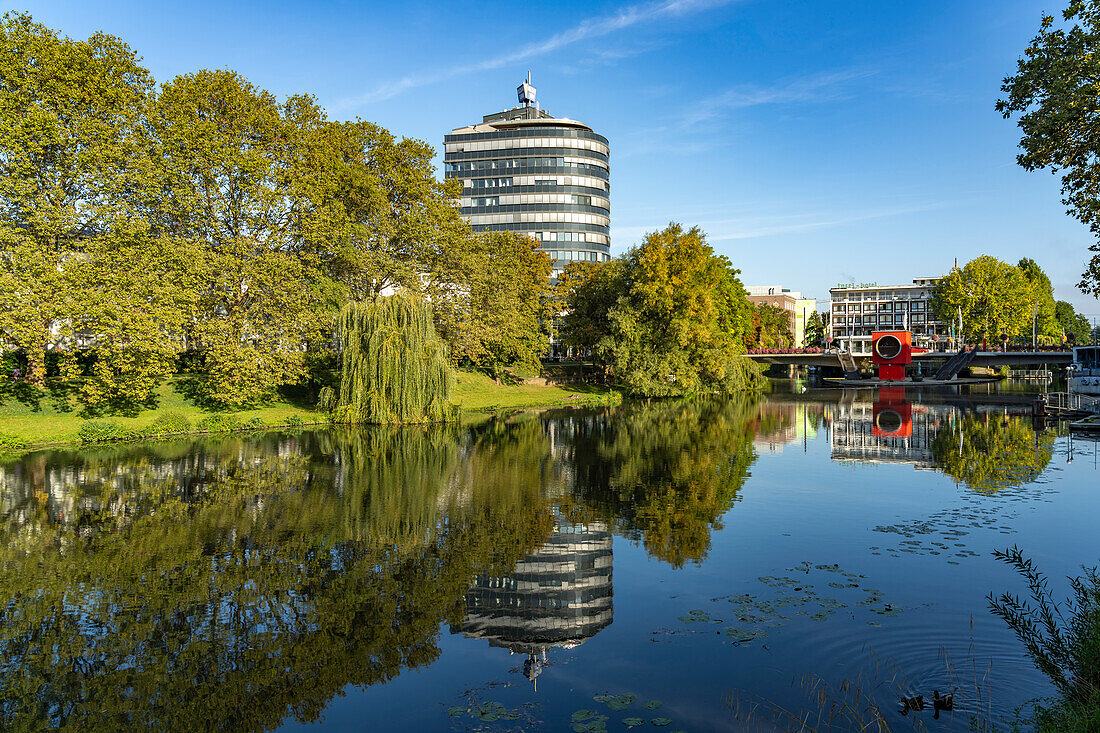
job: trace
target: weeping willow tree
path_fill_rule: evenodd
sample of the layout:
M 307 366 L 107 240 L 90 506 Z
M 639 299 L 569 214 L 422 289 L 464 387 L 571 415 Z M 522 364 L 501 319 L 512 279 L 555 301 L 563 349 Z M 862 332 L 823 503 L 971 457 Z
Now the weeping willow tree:
M 387 424 L 438 422 L 456 418 L 457 410 L 448 400 L 453 382 L 445 345 L 435 333 L 430 306 L 422 300 L 395 294 L 372 303 L 348 303 L 340 314 L 339 329 L 343 345 L 342 376 L 339 399 L 333 413 L 334 422 L 353 424 L 358 423 Z

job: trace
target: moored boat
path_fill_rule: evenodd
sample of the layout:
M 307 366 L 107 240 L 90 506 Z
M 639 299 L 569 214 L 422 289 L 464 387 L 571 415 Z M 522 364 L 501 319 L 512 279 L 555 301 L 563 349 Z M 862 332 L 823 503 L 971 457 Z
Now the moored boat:
M 1100 345 L 1074 347 L 1074 359 L 1067 371 L 1069 392 L 1100 396 Z

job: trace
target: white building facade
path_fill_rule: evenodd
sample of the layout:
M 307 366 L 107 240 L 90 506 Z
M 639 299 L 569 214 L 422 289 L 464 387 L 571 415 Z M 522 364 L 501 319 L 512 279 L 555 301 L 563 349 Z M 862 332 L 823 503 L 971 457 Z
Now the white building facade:
M 831 299 L 829 329 L 828 335 L 832 338 L 831 345 L 855 354 L 870 354 L 872 332 L 887 330 L 908 330 L 912 332 L 914 346 L 925 348 L 943 348 L 948 337 L 948 325 L 937 320 L 932 311 L 932 295 L 934 286 L 943 276 L 915 278 L 911 285 L 880 286 L 875 283 L 855 283 L 841 284 L 830 289 Z

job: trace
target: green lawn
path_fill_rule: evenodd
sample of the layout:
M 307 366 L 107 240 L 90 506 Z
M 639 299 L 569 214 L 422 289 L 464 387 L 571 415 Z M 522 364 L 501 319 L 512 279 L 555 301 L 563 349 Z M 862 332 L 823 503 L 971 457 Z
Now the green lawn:
M 514 385 L 498 384 L 484 374 L 458 370 L 452 400 L 465 410 L 488 410 L 496 408 L 576 406 L 596 404 L 610 404 L 618 401 L 618 395 L 605 387 L 581 384 L 560 386 Z
M 81 407 L 74 397 L 46 391 L 37 397 L 27 388 L 15 390 L 8 384 L 0 392 L 0 432 L 15 436 L 30 445 L 78 442 L 77 433 L 86 416 L 81 413 Z M 456 375 L 456 387 L 451 399 L 466 411 L 483 411 L 502 408 L 577 406 L 618 402 L 618 395 L 605 388 L 586 385 L 548 386 L 498 384 L 484 374 L 460 371 Z M 173 379 L 157 389 L 157 409 L 144 410 L 132 417 L 115 415 L 105 416 L 127 428 L 138 429 L 148 426 L 162 413 L 171 412 L 181 414 L 194 424 L 213 413 L 190 401 L 180 388 L 181 380 Z M 319 423 L 327 421 L 327 415 L 308 406 L 277 399 L 266 405 L 234 412 L 241 423 L 259 417 L 268 425 L 283 425 L 290 416 L 297 415 L 306 423 Z
M 81 411 L 81 407 L 74 397 L 46 392 L 37 400 L 29 399 L 27 389 L 15 394 L 8 388 L 0 393 L 0 432 L 14 435 L 30 444 L 77 442 L 77 432 L 86 417 Z M 157 408 L 144 410 L 132 417 L 116 415 L 103 416 L 128 428 L 139 429 L 152 423 L 161 413 L 174 412 L 183 415 L 193 424 L 213 413 L 194 404 L 178 388 L 180 381 L 174 379 L 156 389 Z M 290 415 L 298 415 L 307 423 L 324 421 L 326 417 L 321 412 L 279 400 L 255 408 L 241 410 L 234 413 L 242 422 L 258 417 L 268 424 L 283 424 Z

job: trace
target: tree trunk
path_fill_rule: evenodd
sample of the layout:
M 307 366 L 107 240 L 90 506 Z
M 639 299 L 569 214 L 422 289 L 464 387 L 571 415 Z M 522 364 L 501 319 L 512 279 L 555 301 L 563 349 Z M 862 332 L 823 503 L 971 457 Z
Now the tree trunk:
M 45 384 L 46 370 L 46 365 L 45 360 L 46 350 L 44 341 L 29 346 L 25 349 L 25 353 L 27 361 L 27 367 L 26 381 L 33 386 L 40 388 L 44 388 Z

